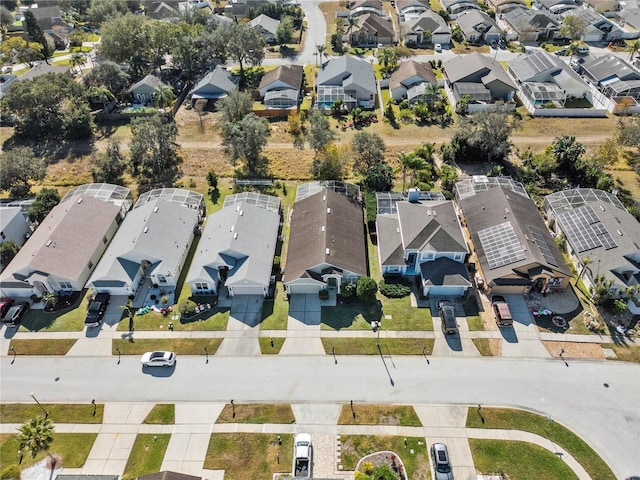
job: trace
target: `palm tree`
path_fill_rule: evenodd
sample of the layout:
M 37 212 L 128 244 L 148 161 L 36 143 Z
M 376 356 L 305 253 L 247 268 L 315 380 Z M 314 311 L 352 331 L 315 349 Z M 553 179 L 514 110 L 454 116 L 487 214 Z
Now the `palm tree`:
M 351 40 L 350 35 L 353 27 L 358 25 L 358 18 L 351 15 L 347 17 L 348 28 L 348 32 L 347 32 L 349 39 L 350 44 Z
M 572 59 L 580 45 L 578 42 L 572 42 L 567 48 L 567 53 L 571 54 L 570 55 L 569 63 L 571 63 Z
M 386 47 L 382 49 L 378 55 L 378 59 L 380 63 L 384 66 L 385 73 L 389 74 L 389 71 L 395 69 L 397 65 L 397 55 L 395 49 Z
M 86 58 L 84 54 L 80 53 L 77 52 L 72 55 L 69 61 L 73 69 L 77 68 L 79 72 L 82 71 L 80 67 L 86 64 Z
M 637 54 L 640 50 L 640 40 L 635 40 L 634 42 L 629 44 L 625 49 L 625 51 L 629 53 L 629 55 L 628 59 L 631 61 L 635 54 Z
M 326 48 L 327 47 L 323 44 L 319 44 L 317 45 L 316 46 L 317 54 L 319 58 L 319 63 L 322 63 L 323 56 L 325 52 Z
M 18 438 L 21 451 L 27 450 L 34 459 L 40 451 L 44 451 L 49 457 L 51 461 L 51 468 L 54 469 L 57 462 L 56 458 L 49 452 L 49 446 L 53 439 L 52 435 L 54 430 L 51 420 L 42 416 L 37 416 L 29 420 L 18 428 Z
M 164 85 L 159 85 L 155 90 L 154 94 L 154 98 L 156 107 L 160 108 L 164 108 L 171 105 L 175 99 L 175 96 L 171 87 Z
M 101 85 L 101 86 L 92 87 L 89 92 L 89 94 L 92 99 L 96 99 L 103 104 L 103 110 L 105 110 L 107 106 L 115 97 L 111 91 L 105 86 Z
M 399 164 L 399 170 L 401 170 L 403 174 L 402 191 L 403 192 L 405 191 L 406 177 L 407 170 L 409 169 L 414 155 L 413 152 L 407 154 L 405 151 L 401 151 L 397 157 Z
M 427 169 L 429 165 L 425 159 L 419 156 L 414 153 L 410 162 L 409 167 L 412 172 L 410 180 L 410 188 L 414 187 L 413 186 L 414 179 L 416 175 L 419 171 Z

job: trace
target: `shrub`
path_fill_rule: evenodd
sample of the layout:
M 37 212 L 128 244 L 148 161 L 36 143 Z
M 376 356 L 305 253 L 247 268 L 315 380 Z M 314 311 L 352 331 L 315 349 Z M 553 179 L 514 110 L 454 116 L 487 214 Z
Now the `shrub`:
M 385 296 L 389 298 L 402 298 L 409 295 L 411 292 L 411 287 L 403 282 L 401 283 L 386 283 L 385 280 L 382 280 L 379 285 L 380 292 Z
M 355 287 L 354 285 L 350 283 L 346 283 L 341 285 L 340 293 L 345 299 L 352 298 L 355 292 Z
M 318 293 L 319 299 L 322 300 L 328 300 L 329 298 L 329 291 L 326 289 L 321 289 Z
M 206 178 L 209 185 L 213 190 L 217 189 L 218 183 L 218 178 L 216 174 L 213 170 L 210 170 L 207 174 Z
M 9 464 L 2 469 L 0 473 L 0 480 L 5 480 L 20 479 L 21 473 L 21 468 L 16 464 Z
M 378 286 L 374 279 L 364 276 L 359 279 L 357 283 L 356 294 L 359 300 L 366 302 L 371 302 L 375 300 L 377 291 L 378 291 Z

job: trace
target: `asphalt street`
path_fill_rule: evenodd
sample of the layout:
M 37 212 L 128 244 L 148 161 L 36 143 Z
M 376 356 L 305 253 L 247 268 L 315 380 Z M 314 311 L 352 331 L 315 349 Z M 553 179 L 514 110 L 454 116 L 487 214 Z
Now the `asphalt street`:
M 143 371 L 137 357 L 123 356 L 119 364 L 117 358 L 61 357 L 18 357 L 13 364 L 5 357 L 0 368 L 2 386 L 0 402 L 31 402 L 30 392 L 37 392 L 40 402 L 87 402 L 95 398 L 97 402 L 214 402 L 234 400 L 238 402 L 343 403 L 348 401 L 374 403 L 415 404 L 474 404 L 522 407 L 540 412 L 565 425 L 587 440 L 608 462 L 621 478 L 640 473 L 640 410 L 640 370 L 639 365 L 607 361 L 570 361 L 568 367 L 560 360 L 434 358 L 408 357 L 337 357 L 337 365 L 332 356 L 250 358 L 244 357 L 210 357 L 207 364 L 204 356 L 180 356 L 175 369 Z

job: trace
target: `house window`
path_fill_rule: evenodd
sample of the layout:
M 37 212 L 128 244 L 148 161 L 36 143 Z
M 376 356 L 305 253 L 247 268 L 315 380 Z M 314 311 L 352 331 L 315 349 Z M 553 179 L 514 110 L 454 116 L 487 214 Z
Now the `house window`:
M 159 283 L 167 283 L 167 281 L 165 277 L 166 276 L 160 275 L 157 276 Z
M 60 288 L 64 290 L 70 290 L 74 288 L 70 282 L 61 281 L 59 284 Z
M 0 232 L 0 236 L 3 240 L 6 239 L 6 234 L 5 236 L 4 232 Z
M 562 283 L 562 278 L 554 277 L 555 278 L 551 278 L 548 283 L 550 287 L 557 287 L 561 285 Z
M 460 253 L 456 253 L 455 255 L 454 253 L 454 260 L 457 261 L 462 261 L 464 257 L 464 254 Z
M 92 261 L 89 261 L 88 265 L 88 269 L 92 270 L 91 269 L 93 268 L 94 264 L 93 265 Z
M 422 259 L 427 261 L 431 261 L 435 260 L 435 253 L 433 252 L 429 252 L 422 254 Z
M 196 282 L 195 285 L 196 289 L 201 290 L 208 290 L 208 284 L 206 283 L 202 283 Z

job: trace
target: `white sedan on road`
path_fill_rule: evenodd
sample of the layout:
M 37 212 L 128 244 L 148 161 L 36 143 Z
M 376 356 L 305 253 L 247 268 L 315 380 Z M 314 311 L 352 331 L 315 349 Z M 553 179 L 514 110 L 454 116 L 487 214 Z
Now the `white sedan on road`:
M 154 351 L 152 352 L 146 352 L 141 358 L 141 362 L 143 367 L 171 367 L 175 364 L 176 360 L 176 356 L 174 352 L 164 351 Z

